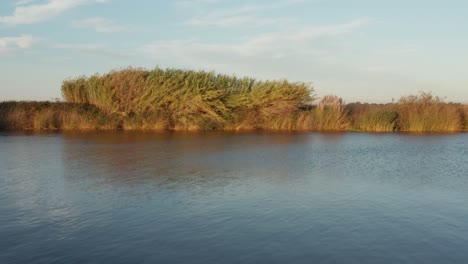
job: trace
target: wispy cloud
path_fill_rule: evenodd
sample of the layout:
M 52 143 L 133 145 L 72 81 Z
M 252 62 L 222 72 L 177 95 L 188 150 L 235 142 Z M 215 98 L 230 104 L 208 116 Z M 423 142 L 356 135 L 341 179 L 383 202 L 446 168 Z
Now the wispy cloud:
M 100 44 L 71 44 L 60 43 L 53 45 L 54 48 L 65 49 L 73 51 L 88 53 L 96 53 L 101 51 L 104 49 L 104 45 Z
M 81 20 L 76 20 L 72 22 L 72 26 L 78 28 L 88 28 L 92 29 L 97 32 L 106 33 L 119 32 L 126 31 L 130 30 L 127 27 L 118 25 L 112 20 L 104 18 L 96 17 L 92 18 L 89 18 Z
M 159 42 L 143 46 L 141 50 L 155 56 L 200 56 L 217 57 L 222 54 L 227 55 L 221 57 L 253 57 L 264 56 L 281 58 L 288 53 L 301 52 L 307 54 L 317 54 L 319 49 L 313 46 L 318 39 L 337 36 L 349 33 L 368 24 L 369 19 L 357 19 L 346 23 L 331 25 L 307 27 L 299 30 L 286 32 L 278 32 L 262 34 L 237 44 L 212 44 L 188 42 L 184 40 Z
M 37 0 L 15 0 L 15 4 L 18 5 L 23 5 L 28 4 L 39 1 Z
M 326 76 L 327 69 L 331 71 L 336 65 L 337 57 L 345 47 L 340 45 L 344 39 L 358 32 L 370 23 L 368 19 L 356 19 L 345 23 L 316 26 L 308 26 L 298 29 L 287 28 L 273 32 L 258 35 L 236 43 L 214 42 L 208 43 L 186 40 L 160 41 L 139 47 L 140 52 L 169 67 L 191 67 L 199 69 L 214 69 L 221 72 L 253 75 L 262 78 L 278 78 L 287 76 L 293 79 L 298 75 L 302 80 L 305 76 L 314 77 L 309 74 L 320 72 Z
M 261 18 L 253 16 L 230 16 L 232 17 L 218 18 L 194 18 L 185 22 L 184 25 L 195 26 L 211 26 L 218 27 L 241 26 L 251 26 L 257 27 L 276 24 L 282 24 L 287 23 L 291 21 L 290 19 L 274 18 Z
M 15 8 L 12 15 L 8 16 L 4 16 L 0 17 L 0 23 L 16 25 L 17 24 L 31 24 L 35 23 L 49 20 L 67 11 L 82 5 L 89 3 L 104 3 L 110 0 L 47 0 L 46 2 L 42 2 L 31 0 L 20 0 L 16 2 L 17 6 Z
M 181 0 L 179 1 L 175 1 L 176 5 L 187 7 L 190 7 L 195 5 L 208 4 L 217 4 L 219 3 L 229 1 L 227 0 Z
M 36 40 L 32 36 L 28 35 L 20 35 L 22 36 L 12 37 L 4 37 L 0 38 L 0 54 L 4 54 L 15 51 L 21 49 L 27 49 L 31 48 Z
M 259 13 L 270 10 L 287 7 L 298 3 L 302 3 L 302 1 L 294 0 L 279 0 L 281 1 L 271 2 L 267 4 L 252 4 L 228 7 L 203 10 L 202 14 L 199 15 L 185 21 L 184 25 L 195 26 L 229 27 L 232 26 L 242 26 L 257 27 L 278 24 L 286 24 L 294 20 L 291 18 L 283 18 L 285 17 L 277 18 L 278 17 L 272 18 L 267 16 L 267 14 L 259 15 Z M 218 1 L 212 0 L 212 3 L 218 3 Z M 193 1 L 189 1 L 191 4 Z
M 121 52 L 120 52 L 110 49 L 107 45 L 101 44 L 78 44 L 62 43 L 58 43 L 53 45 L 52 44 L 52 48 L 68 50 L 72 52 L 76 52 L 85 54 L 103 56 L 115 58 L 123 58 L 128 57 L 132 54 Z

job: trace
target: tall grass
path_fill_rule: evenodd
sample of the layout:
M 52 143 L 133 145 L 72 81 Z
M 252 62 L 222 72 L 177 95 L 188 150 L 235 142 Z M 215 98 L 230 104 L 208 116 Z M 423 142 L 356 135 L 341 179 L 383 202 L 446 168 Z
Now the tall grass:
M 127 129 L 210 130 L 216 129 L 233 130 L 262 129 L 291 130 L 341 131 L 346 130 L 377 132 L 403 131 L 408 132 L 452 132 L 468 130 L 468 106 L 444 102 L 441 98 L 425 92 L 414 95 L 402 97 L 397 103 L 387 104 L 366 104 L 354 103 L 346 105 L 340 97 L 331 95 L 323 97 L 317 104 L 313 89 L 309 84 L 300 82 L 289 82 L 285 80 L 269 81 L 260 81 L 246 77 L 241 78 L 212 72 L 157 68 L 150 70 L 135 68 L 127 68 L 100 75 L 83 76 L 63 81 L 62 93 L 66 103 L 36 102 L 0 102 L 0 129 Z
M 398 114 L 393 111 L 375 110 L 371 110 L 373 111 L 366 112 L 360 116 L 357 121 L 354 125 L 355 129 L 362 131 L 371 132 L 392 132 L 398 130 L 397 120 L 398 122 Z
M 344 130 L 348 127 L 348 122 L 346 118 L 345 107 L 344 101 L 340 98 L 333 95 L 329 95 L 324 97 L 320 100 L 318 105 L 310 110 L 302 111 L 297 117 L 295 129 L 302 130 L 332 131 Z
M 258 82 L 249 93 L 243 93 L 239 94 L 235 93 L 229 96 L 230 102 L 228 103 L 232 106 L 232 102 L 236 102 L 237 106 L 233 110 L 232 118 L 233 118 L 232 128 L 237 129 L 256 129 L 260 128 L 273 129 L 287 129 L 289 130 L 294 128 L 294 118 L 299 109 L 309 104 L 315 99 L 311 94 L 312 89 L 307 84 L 301 83 L 290 83 L 286 81 Z
M 308 83 L 292 83 L 284 80 L 278 81 L 257 81 L 248 77 L 241 78 L 218 74 L 211 72 L 156 68 L 152 70 L 137 69 L 129 68 L 108 73 L 108 74 L 65 80 L 62 86 L 62 93 L 67 102 L 93 104 L 107 114 L 114 113 L 125 116 L 131 115 L 146 116 L 152 115 L 159 119 L 152 122 L 164 124 L 173 129 L 249 129 L 262 128 L 270 124 L 277 126 L 277 118 L 288 118 L 301 107 L 313 101 L 312 88 Z
M 461 120 L 462 125 L 463 123 L 463 127 L 464 131 L 468 131 L 468 105 L 463 105 L 461 107 L 460 105 Z
M 114 129 L 119 128 L 119 122 L 114 116 L 105 115 L 92 105 L 84 104 L 45 102 L 4 102 L 0 104 L 0 129 L 7 130 L 54 130 L 59 129 L 63 130 L 82 129 Z
M 334 95 L 329 95 L 322 98 L 314 112 L 314 117 L 318 130 L 344 130 L 347 126 L 347 122 L 344 110 L 345 108 L 345 104 L 342 98 L 338 97 Z
M 458 105 L 444 103 L 441 97 L 432 95 L 431 93 L 422 92 L 416 95 L 414 95 L 401 97 L 396 107 L 399 117 L 400 131 L 417 132 L 455 132 L 461 130 L 463 126 L 462 121 L 462 114 Z
M 365 104 L 356 103 L 347 105 L 347 109 L 348 119 L 350 124 L 350 128 L 353 130 L 371 132 L 393 132 L 399 130 L 399 117 L 397 113 L 393 104 L 385 104 L 381 105 L 377 104 Z

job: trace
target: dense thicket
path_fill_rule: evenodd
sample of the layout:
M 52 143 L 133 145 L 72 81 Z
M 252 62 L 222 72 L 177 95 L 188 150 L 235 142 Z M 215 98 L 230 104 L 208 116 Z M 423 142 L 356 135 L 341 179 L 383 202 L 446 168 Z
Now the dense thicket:
M 251 78 L 241 78 L 201 71 L 188 71 L 172 69 L 156 69 L 150 71 L 141 69 L 128 69 L 117 71 L 102 75 L 95 75 L 88 77 L 81 77 L 64 81 L 62 88 L 63 96 L 67 102 L 93 104 L 107 114 L 117 113 L 124 116 L 151 116 L 164 127 L 180 129 L 192 129 L 259 128 L 277 120 L 292 115 L 301 108 L 311 103 L 313 99 L 313 90 L 310 85 L 303 83 L 292 83 L 284 80 L 280 81 L 257 81 Z

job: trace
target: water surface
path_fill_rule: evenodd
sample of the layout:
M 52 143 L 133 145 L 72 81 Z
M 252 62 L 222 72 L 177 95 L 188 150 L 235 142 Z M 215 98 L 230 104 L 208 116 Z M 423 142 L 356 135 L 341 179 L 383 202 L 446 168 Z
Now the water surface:
M 468 134 L 442 135 L 279 133 L 231 133 L 221 132 L 177 133 L 133 132 L 88 132 L 33 134 L 0 133 L 0 263 L 468 263 Z

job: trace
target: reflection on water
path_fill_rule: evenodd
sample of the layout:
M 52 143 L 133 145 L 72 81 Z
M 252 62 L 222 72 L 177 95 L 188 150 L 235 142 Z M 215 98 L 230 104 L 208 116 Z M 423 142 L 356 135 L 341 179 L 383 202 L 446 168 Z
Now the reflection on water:
M 396 263 L 434 262 L 461 263 L 468 261 L 468 221 L 468 181 L 467 134 L 418 136 L 401 134 L 243 133 L 209 132 L 189 133 L 120 132 L 75 132 L 34 134 L 0 133 L 0 238 L 0 263 L 132 263 L 136 262 L 163 263 L 237 263 L 241 262 L 262 263 Z
M 133 184 L 144 183 L 149 180 L 163 180 L 172 181 L 181 180 L 211 183 L 215 183 L 227 178 L 230 172 L 237 171 L 241 168 L 260 169 L 273 165 L 265 161 L 265 149 L 275 149 L 307 143 L 307 135 L 283 133 L 273 134 L 254 134 L 217 132 L 207 133 L 163 133 L 157 134 L 149 132 L 122 132 L 120 133 L 98 133 L 90 134 L 76 133 L 64 134 L 64 152 L 63 156 L 66 174 L 75 176 L 75 171 L 81 170 L 84 165 L 93 171 L 93 174 L 79 174 L 84 177 L 101 178 L 109 184 Z

